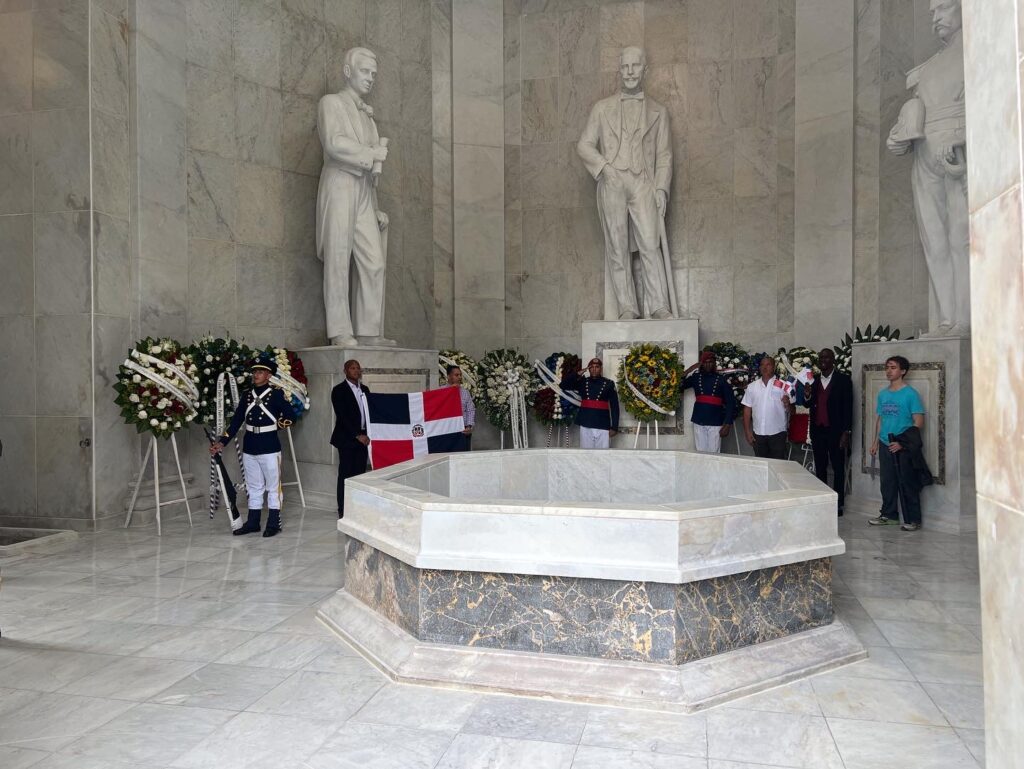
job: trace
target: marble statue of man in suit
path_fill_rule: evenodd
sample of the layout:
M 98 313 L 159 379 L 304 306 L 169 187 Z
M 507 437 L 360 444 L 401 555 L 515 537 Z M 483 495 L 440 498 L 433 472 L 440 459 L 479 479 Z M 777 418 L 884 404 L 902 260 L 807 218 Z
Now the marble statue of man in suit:
M 932 26 L 943 48 L 924 63 L 907 73 L 907 88 L 914 90 L 914 97 L 905 104 L 887 140 L 888 149 L 899 156 L 913 150 L 912 185 L 917 222 L 935 301 L 929 336 L 966 336 L 970 328 L 969 256 L 969 217 L 967 199 L 966 123 L 964 93 L 965 82 L 961 0 L 931 0 Z
M 377 57 L 371 50 L 356 47 L 345 53 L 343 69 L 346 84 L 340 93 L 324 95 L 318 104 L 318 132 L 325 153 L 318 191 L 316 240 L 318 257 L 324 262 L 324 289 L 327 335 L 332 345 L 349 347 L 359 344 L 395 344 L 383 336 L 383 309 L 385 293 L 387 215 L 377 207 L 376 183 L 388 153 L 386 140 L 379 137 L 372 109 L 363 99 L 372 91 L 377 71 Z
M 643 49 L 627 46 L 620 54 L 621 91 L 593 105 L 584 131 L 576 147 L 587 169 L 597 182 L 597 207 L 605 238 L 606 276 L 614 295 L 614 305 L 606 301 L 605 319 L 635 319 L 643 316 L 661 319 L 673 317 L 668 284 L 669 277 L 660 247 L 672 173 L 671 137 L 668 111 L 644 93 L 641 87 L 647 67 Z M 642 277 L 643 308 L 638 300 L 630 256 L 633 250 L 639 251 Z

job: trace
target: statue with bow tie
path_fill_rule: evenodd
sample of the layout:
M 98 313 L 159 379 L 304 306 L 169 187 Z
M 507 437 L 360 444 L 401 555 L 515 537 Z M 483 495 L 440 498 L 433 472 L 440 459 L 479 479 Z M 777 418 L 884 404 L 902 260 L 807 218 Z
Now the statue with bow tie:
M 597 182 L 597 207 L 604 235 L 606 263 L 605 319 L 670 318 L 678 316 L 664 221 L 669 196 L 672 171 L 671 137 L 668 111 L 640 90 L 647 67 L 644 51 L 637 47 L 625 47 L 619 56 L 620 93 L 598 101 L 593 107 L 576 149 L 587 169 Z M 638 294 L 632 268 L 632 254 L 639 251 L 641 295 Z
M 318 111 L 318 130 L 324 153 L 317 200 L 317 254 L 324 264 L 324 291 L 327 335 L 332 345 L 350 347 L 358 345 L 395 345 L 394 341 L 384 338 L 383 331 L 388 216 L 378 208 L 376 186 L 388 154 L 387 139 L 379 137 L 372 108 L 363 101 L 372 91 L 377 71 L 377 57 L 370 49 L 358 47 L 348 50 L 342 63 L 346 85 L 338 94 L 328 94 L 320 99 Z

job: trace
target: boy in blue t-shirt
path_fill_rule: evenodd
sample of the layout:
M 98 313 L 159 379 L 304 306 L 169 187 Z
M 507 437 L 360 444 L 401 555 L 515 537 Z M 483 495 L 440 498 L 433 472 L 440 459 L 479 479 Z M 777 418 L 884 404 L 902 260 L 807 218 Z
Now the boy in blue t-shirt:
M 905 450 L 895 438 L 914 426 L 919 430 L 923 428 L 925 409 L 917 390 L 905 383 L 904 378 L 910 367 L 909 361 L 902 356 L 892 356 L 885 361 L 885 374 L 890 386 L 879 392 L 877 400 L 875 436 L 870 449 L 871 456 L 879 456 L 882 498 L 882 508 L 879 516 L 868 521 L 873 525 L 887 525 L 899 523 L 898 503 L 902 498 L 904 522 L 901 528 L 905 531 L 919 530 L 921 523 L 920 490 L 914 484 L 904 481 L 899 471 L 900 464 L 898 454 Z

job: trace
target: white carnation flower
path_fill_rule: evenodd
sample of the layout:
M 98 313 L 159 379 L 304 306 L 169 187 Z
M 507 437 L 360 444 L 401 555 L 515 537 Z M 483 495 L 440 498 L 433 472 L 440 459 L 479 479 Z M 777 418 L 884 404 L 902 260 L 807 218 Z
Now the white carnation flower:
M 154 345 L 151 349 L 151 353 L 155 354 L 159 354 L 162 350 L 161 346 L 159 345 Z
M 140 399 L 138 395 L 136 394 L 131 394 L 129 397 L 129 401 L 133 403 L 138 403 Z
M 194 417 L 194 415 L 192 414 L 188 414 L 187 416 L 186 414 L 185 420 L 189 422 L 193 421 Z
M 180 421 L 175 421 L 174 425 L 175 429 L 180 429 L 181 427 L 182 426 Z
M 165 422 L 161 422 L 160 421 L 159 426 L 161 430 L 165 430 L 168 428 L 168 424 L 165 420 Z
M 214 359 L 213 356 L 208 354 L 206 357 L 206 362 L 213 362 Z
M 204 374 L 206 375 L 210 375 L 211 373 L 211 369 L 209 368 L 205 368 L 204 370 Z
M 159 425 L 160 424 L 158 419 L 154 418 L 150 419 L 149 424 L 154 427 Z
M 146 419 L 148 415 L 147 411 L 141 408 L 137 416 L 141 419 Z

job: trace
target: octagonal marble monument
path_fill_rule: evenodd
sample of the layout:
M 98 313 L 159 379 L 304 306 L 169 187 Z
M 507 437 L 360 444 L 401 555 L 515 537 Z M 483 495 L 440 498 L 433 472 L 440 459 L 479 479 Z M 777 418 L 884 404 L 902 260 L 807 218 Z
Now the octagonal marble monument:
M 865 657 L 866 653 L 851 631 L 833 617 L 830 558 L 846 549 L 837 534 L 836 494 L 794 462 L 663 451 L 593 451 L 538 449 L 430 456 L 348 480 L 342 532 L 349 536 L 345 551 L 345 587 L 322 605 L 319 618 L 396 681 L 689 712 Z

